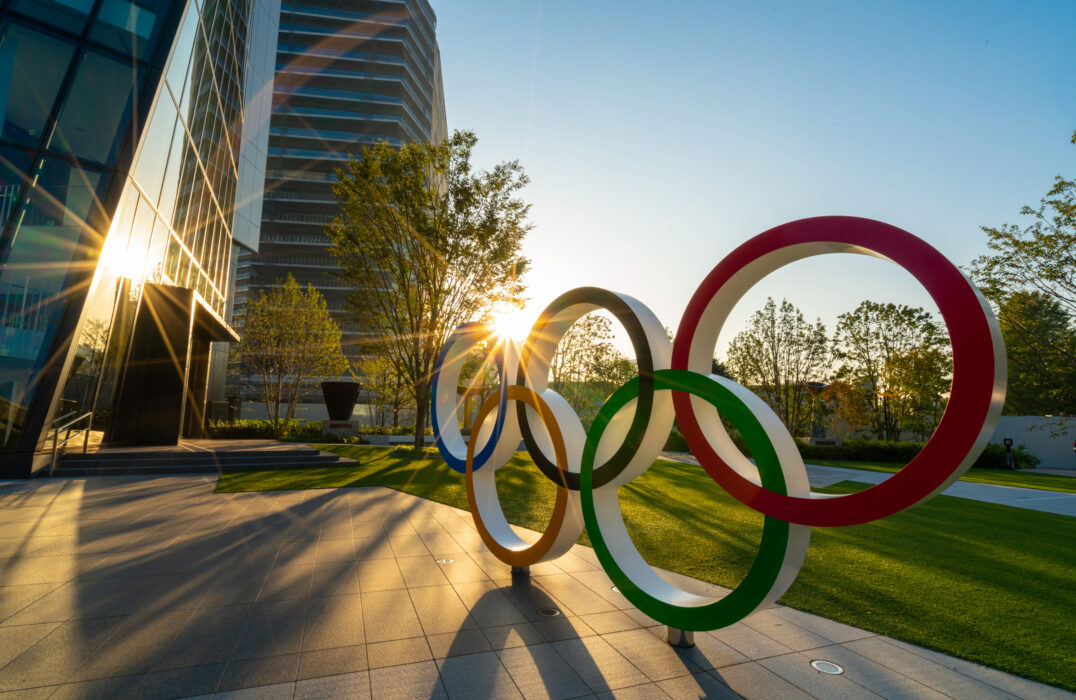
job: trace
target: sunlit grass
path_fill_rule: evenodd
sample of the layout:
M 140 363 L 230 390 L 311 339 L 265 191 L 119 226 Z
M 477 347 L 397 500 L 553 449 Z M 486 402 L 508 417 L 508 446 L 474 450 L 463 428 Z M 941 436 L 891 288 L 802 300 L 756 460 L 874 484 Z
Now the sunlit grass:
M 1030 473 L 1022 470 L 1011 471 L 988 469 L 975 469 L 967 471 L 960 481 L 995 485 L 1027 488 L 1072 493 L 1076 493 L 1076 474 L 1072 477 L 1060 475 Z M 843 460 L 831 460 L 806 458 L 804 462 L 817 465 L 891 473 L 898 471 L 903 465 L 875 462 Z
M 787 605 L 1036 680 L 1076 690 L 1076 628 L 1070 622 L 1076 619 L 1076 519 L 1067 517 L 941 496 L 878 522 L 846 528 L 815 528 L 803 572 L 781 602 Z M 762 517 L 733 500 L 697 467 L 660 461 L 647 473 L 619 491 L 626 523 L 642 555 L 652 564 L 725 586 L 735 586 L 756 554 Z M 359 461 L 359 466 L 224 474 L 217 487 L 220 492 L 384 485 L 460 508 L 468 507 L 463 477 L 449 469 L 435 454 L 387 448 L 336 445 L 322 447 Z M 507 518 L 513 523 L 540 531 L 548 520 L 555 488 L 522 453 L 498 473 L 498 489 Z M 854 491 L 867 485 L 845 482 L 829 489 L 838 492 Z

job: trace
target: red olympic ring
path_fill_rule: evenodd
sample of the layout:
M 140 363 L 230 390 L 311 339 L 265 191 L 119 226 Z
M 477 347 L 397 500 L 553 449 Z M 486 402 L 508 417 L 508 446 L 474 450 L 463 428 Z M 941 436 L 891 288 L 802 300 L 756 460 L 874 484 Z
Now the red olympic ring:
M 720 329 L 733 305 L 746 291 L 768 273 L 790 262 L 821 253 L 846 252 L 873 255 L 899 264 L 921 283 L 939 308 L 952 344 L 953 376 L 950 400 L 935 432 L 918 455 L 890 478 L 861 492 L 837 497 L 812 498 L 780 495 L 738 474 L 715 453 L 699 421 L 690 395 L 673 391 L 677 418 L 684 437 L 695 456 L 713 479 L 740 502 L 762 513 L 792 523 L 813 526 L 840 526 L 864 523 L 896 513 L 940 492 L 967 470 L 993 432 L 1004 400 L 1006 373 L 1003 343 L 991 310 L 977 290 L 952 263 L 930 245 L 902 229 L 873 220 L 854 217 L 830 216 L 791 221 L 760 234 L 735 249 L 710 272 L 688 303 L 675 338 L 671 367 L 708 373 Z

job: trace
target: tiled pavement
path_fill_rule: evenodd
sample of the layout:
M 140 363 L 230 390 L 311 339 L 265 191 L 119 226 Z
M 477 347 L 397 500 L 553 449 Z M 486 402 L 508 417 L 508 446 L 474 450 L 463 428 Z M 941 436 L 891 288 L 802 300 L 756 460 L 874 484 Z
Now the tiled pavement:
M 160 478 L 101 477 L 27 482 L 24 490 L 0 497 L 0 696 L 35 698 L 120 697 L 316 698 L 723 697 L 782 698 L 901 697 L 1026 698 L 1073 697 L 1064 692 L 786 608 L 767 609 L 727 629 L 696 635 L 696 648 L 676 651 L 663 641 L 664 631 L 613 591 L 590 550 L 579 546 L 557 562 L 533 567 L 531 583 L 514 583 L 507 567 L 485 552 L 467 513 L 387 489 L 376 488 L 213 495 L 214 478 L 187 476 Z M 828 659 L 846 668 L 843 676 L 825 676 L 810 668 L 811 659 Z M 536 612 L 547 606 L 564 612 L 549 620 Z

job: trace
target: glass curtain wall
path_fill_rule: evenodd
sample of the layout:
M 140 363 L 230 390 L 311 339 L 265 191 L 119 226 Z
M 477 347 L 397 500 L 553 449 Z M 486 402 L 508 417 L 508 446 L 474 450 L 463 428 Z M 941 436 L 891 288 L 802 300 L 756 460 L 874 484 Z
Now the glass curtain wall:
M 0 9 L 0 210 L 3 228 L 0 244 L 0 452 L 32 453 L 41 443 L 53 418 L 93 411 L 93 426 L 100 434 L 107 431 L 128 348 L 128 341 L 145 282 L 194 289 L 203 307 L 223 322 L 229 291 L 232 213 L 236 189 L 248 18 L 253 0 L 136 0 L 16 0 Z

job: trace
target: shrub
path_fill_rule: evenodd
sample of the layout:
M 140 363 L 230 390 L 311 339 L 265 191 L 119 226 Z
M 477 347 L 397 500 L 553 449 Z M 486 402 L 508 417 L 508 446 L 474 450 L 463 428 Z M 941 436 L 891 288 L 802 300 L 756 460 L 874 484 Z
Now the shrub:
M 227 439 L 273 439 L 279 436 L 274 435 L 272 422 L 267 420 L 241 419 L 234 421 L 210 421 L 208 426 L 207 433 L 210 438 Z M 292 420 L 285 424 L 279 439 L 293 441 L 302 441 L 319 438 L 321 431 L 321 422 Z
M 990 443 L 971 468 L 984 469 L 1004 469 L 1005 446 L 995 443 Z M 1023 445 L 1015 445 L 1013 449 L 1013 455 L 1016 467 L 1020 469 L 1034 469 L 1041 461 Z

